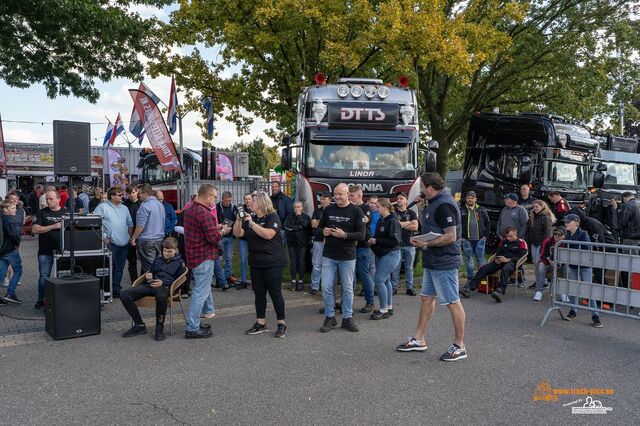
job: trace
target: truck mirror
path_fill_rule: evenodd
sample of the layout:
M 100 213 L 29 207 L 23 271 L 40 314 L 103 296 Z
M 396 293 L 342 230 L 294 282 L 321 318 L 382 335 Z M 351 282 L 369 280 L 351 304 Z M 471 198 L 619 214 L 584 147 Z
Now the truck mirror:
M 290 145 L 291 143 L 291 136 L 289 135 L 284 135 L 281 142 L 281 146 L 286 147 Z
M 425 172 L 433 172 L 437 171 L 437 167 L 436 154 L 434 151 L 428 151 L 427 153 L 426 151 L 425 166 Z
M 434 140 L 431 140 L 427 142 L 427 148 L 432 151 L 435 151 L 439 149 L 439 144 L 438 142 Z
M 281 165 L 282 169 L 287 170 L 291 170 L 292 165 L 291 154 L 291 149 L 290 147 L 286 147 L 282 149 L 281 156 Z
M 604 185 L 605 175 L 602 171 L 598 171 L 594 173 L 593 180 L 593 187 L 599 189 L 603 187 Z M 602 165 L 603 166 L 604 166 L 606 170 L 606 166 Z

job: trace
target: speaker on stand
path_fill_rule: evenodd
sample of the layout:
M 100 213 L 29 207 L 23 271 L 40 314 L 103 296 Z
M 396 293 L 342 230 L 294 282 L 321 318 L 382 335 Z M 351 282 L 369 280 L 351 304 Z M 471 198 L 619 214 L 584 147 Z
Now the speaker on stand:
M 59 278 L 50 278 L 45 284 L 45 327 L 47 331 L 54 339 L 58 339 L 98 334 L 100 330 L 100 286 L 98 278 L 84 274 L 76 274 L 75 260 L 74 256 L 75 200 L 71 195 L 70 200 L 69 235 L 70 275 Z M 90 124 L 86 123 L 53 120 L 54 174 L 58 176 L 68 176 L 70 184 L 75 176 L 91 176 L 91 166 Z

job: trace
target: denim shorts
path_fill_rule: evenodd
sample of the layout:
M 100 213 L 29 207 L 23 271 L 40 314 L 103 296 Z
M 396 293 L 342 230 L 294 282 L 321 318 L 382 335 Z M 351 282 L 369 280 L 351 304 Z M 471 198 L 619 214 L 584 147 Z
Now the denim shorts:
M 424 296 L 437 297 L 439 305 L 447 305 L 458 302 L 460 300 L 459 296 L 458 269 L 440 270 L 428 269 L 424 268 L 423 273 L 422 288 L 421 295 Z

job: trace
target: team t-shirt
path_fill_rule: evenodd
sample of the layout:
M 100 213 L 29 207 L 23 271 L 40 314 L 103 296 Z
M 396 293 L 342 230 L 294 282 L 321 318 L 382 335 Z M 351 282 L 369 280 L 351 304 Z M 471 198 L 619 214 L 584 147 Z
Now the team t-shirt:
M 248 226 L 248 222 L 243 222 L 244 237 L 247 241 L 249 254 L 248 259 L 249 265 L 253 267 L 263 268 L 277 266 L 285 266 L 287 262 L 281 234 L 282 226 L 278 215 L 276 212 L 260 217 L 253 215 L 254 227 L 259 226 L 277 231 L 275 235 L 272 239 L 266 239 L 259 236 Z
M 404 211 L 395 210 L 394 212 L 399 222 L 405 222 L 419 219 L 418 218 L 417 215 L 413 210 L 409 209 L 405 209 Z M 413 231 L 409 231 L 403 228 L 401 233 L 402 243 L 403 246 L 411 246 L 410 238 L 415 234 Z
M 365 229 L 365 239 L 358 241 L 357 248 L 370 248 L 368 241 L 371 237 L 371 231 L 369 226 L 366 226 Z M 371 209 L 366 202 L 359 206 L 363 213 L 363 214 L 367 219 L 367 225 L 371 222 L 372 218 L 372 213 Z
M 341 229 L 349 234 L 349 239 L 343 239 L 331 236 L 326 236 L 324 245 L 323 256 L 335 260 L 352 260 L 356 259 L 356 251 L 357 241 L 363 239 L 366 234 L 366 226 L 363 212 L 359 207 L 350 203 L 345 207 L 339 207 L 334 204 L 327 206 L 324 211 L 318 227 L 321 230 L 326 227 L 335 227 Z
M 60 232 L 59 228 L 54 230 L 51 230 L 45 233 L 39 234 L 38 239 L 39 240 L 38 245 L 39 246 L 38 255 L 44 255 L 53 256 L 53 251 L 60 251 Z M 45 207 L 37 212 L 35 225 L 48 226 L 62 221 L 62 216 L 68 214 L 67 208 L 62 208 L 57 211 L 52 211 L 49 207 Z
M 434 219 L 438 225 L 444 229 L 458 224 L 457 213 L 455 207 L 449 204 L 444 203 L 436 209 Z
M 314 229 L 313 230 L 313 241 L 322 242 L 324 241 L 324 235 L 322 234 L 322 230 L 319 226 Z M 320 220 L 322 216 L 324 209 L 323 207 L 318 207 L 313 213 L 311 219 L 314 220 Z

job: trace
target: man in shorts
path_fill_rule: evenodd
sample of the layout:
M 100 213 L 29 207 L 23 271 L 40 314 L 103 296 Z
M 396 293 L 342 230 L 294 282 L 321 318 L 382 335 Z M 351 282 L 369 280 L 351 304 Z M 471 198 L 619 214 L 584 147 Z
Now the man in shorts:
M 455 331 L 455 341 L 440 358 L 443 361 L 458 361 L 467 357 L 464 340 L 465 313 L 459 297 L 458 268 L 462 263 L 461 250 L 461 214 L 455 199 L 445 191 L 444 181 L 438 173 L 426 173 L 421 176 L 421 191 L 428 201 L 428 205 L 420 214 L 423 233 L 433 232 L 441 235 L 429 241 L 424 241 L 412 238 L 412 244 L 423 251 L 423 278 L 421 296 L 421 306 L 415 333 L 405 342 L 395 348 L 402 352 L 427 350 L 426 335 L 430 321 L 435 310 L 436 298 L 439 304 L 447 306 L 451 314 Z

